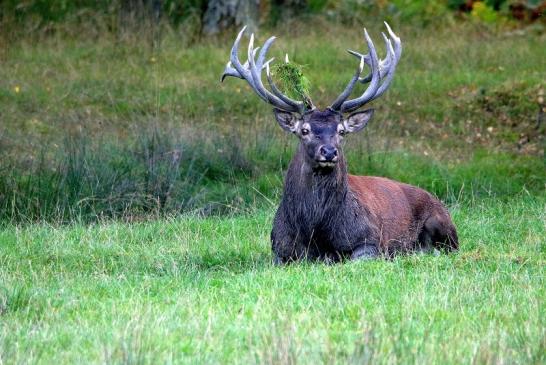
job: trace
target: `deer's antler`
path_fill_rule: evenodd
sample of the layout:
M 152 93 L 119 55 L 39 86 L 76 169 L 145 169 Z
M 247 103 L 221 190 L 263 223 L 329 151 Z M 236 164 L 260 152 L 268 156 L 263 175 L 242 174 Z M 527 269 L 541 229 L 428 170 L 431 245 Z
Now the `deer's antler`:
M 402 51 L 401 40 L 395 34 L 387 23 L 385 22 L 390 38 L 382 33 L 387 53 L 386 58 L 381 60 L 378 59 L 375 47 L 365 28 L 364 34 L 369 51 L 366 55 L 350 50 L 347 51 L 360 59 L 360 63 L 353 77 L 349 82 L 345 89 L 332 104 L 329 108 L 341 112 L 349 112 L 357 109 L 380 96 L 387 90 L 393 77 L 398 62 L 401 56 Z M 357 81 L 370 84 L 361 96 L 355 99 L 347 100 L 352 92 Z M 370 67 L 371 71 L 366 77 L 360 77 L 365 63 Z
M 238 57 L 239 44 L 246 29 L 245 26 L 239 33 L 233 45 L 231 52 L 230 60 L 227 64 L 221 79 L 223 81 L 225 77 L 230 76 L 246 80 L 247 82 L 260 98 L 281 110 L 303 114 L 305 112 L 306 106 L 304 102 L 294 100 L 282 93 L 274 83 L 271 77 L 269 65 L 273 60 L 273 58 L 266 61 L 267 53 L 275 40 L 275 37 L 271 37 L 265 42 L 256 59 L 256 55 L 260 47 L 254 48 L 254 34 L 251 34 L 248 49 L 248 60 L 242 65 Z M 266 75 L 271 91 L 265 88 L 261 79 L 261 73 L 264 68 L 266 69 Z

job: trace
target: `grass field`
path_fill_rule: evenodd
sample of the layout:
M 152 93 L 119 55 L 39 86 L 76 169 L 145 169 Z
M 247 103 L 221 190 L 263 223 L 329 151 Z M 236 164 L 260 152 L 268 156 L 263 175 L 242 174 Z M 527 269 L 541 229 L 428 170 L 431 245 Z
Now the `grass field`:
M 342 265 L 298 264 L 282 268 L 272 266 L 268 238 L 273 210 L 229 218 L 207 218 L 183 217 L 136 224 L 106 223 L 91 225 L 52 226 L 44 224 L 25 227 L 7 226 L 0 232 L 0 363 L 119 363 L 132 364 L 183 363 L 336 363 L 373 364 L 412 363 L 425 364 L 498 363 L 543 364 L 546 360 L 545 266 L 546 261 L 544 200 L 523 195 L 505 203 L 484 200 L 473 205 L 454 206 L 452 212 L 461 237 L 461 252 L 450 256 L 417 255 L 398 258 L 392 261 L 355 262 Z
M 330 266 L 305 263 L 280 268 L 272 265 L 269 238 L 273 214 L 280 198 L 283 176 L 296 144 L 274 124 L 270 109 L 238 79 L 219 83 L 234 33 L 197 41 L 170 27 L 163 30 L 161 41 L 152 45 L 149 34 L 99 34 L 89 31 L 22 36 L 0 50 L 0 364 L 40 363 L 45 364 L 97 363 L 148 364 L 166 363 L 373 364 L 546 364 L 546 212 L 544 144 L 546 34 L 542 26 L 511 30 L 452 20 L 429 28 L 393 21 L 391 25 L 403 40 L 404 52 L 390 91 L 374 104 L 375 118 L 362 134 L 348 137 L 346 150 L 351 173 L 385 176 L 425 188 L 446 202 L 460 233 L 461 251 L 449 256 L 418 255 Z M 345 48 L 364 49 L 361 31 L 318 18 L 259 31 L 259 43 L 270 33 L 280 36 L 272 54 L 280 60 L 286 50 L 310 78 L 313 101 L 323 107 L 337 96 L 354 71 L 354 60 L 345 54 Z M 381 23 L 370 21 L 365 24 L 379 48 Z

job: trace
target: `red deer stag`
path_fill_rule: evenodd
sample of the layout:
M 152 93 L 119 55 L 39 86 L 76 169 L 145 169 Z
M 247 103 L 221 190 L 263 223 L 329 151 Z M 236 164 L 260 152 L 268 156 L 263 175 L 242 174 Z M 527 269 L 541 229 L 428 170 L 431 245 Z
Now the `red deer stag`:
M 335 262 L 348 258 L 354 259 L 387 256 L 400 252 L 437 249 L 453 251 L 458 249 L 458 239 L 455 227 L 446 208 L 438 199 L 420 188 L 381 177 L 349 175 L 342 148 L 342 141 L 347 134 L 362 130 L 373 116 L 373 109 L 355 112 L 359 108 L 382 95 L 389 87 L 402 52 L 401 41 L 385 22 L 389 36 L 383 35 L 387 53 L 385 59 L 379 59 L 373 43 L 365 29 L 364 34 L 369 52 L 365 55 L 354 51 L 348 51 L 359 59 L 358 68 L 345 89 L 330 106 L 323 110 L 316 109 L 312 103 L 294 100 L 282 93 L 272 80 L 269 69 L 270 60 L 266 61 L 267 53 L 276 37 L 269 38 L 261 49 L 253 47 L 255 36 L 251 35 L 248 50 L 248 59 L 243 65 L 238 58 L 239 45 L 245 29 L 239 33 L 232 48 L 230 60 L 222 77 L 231 76 L 246 80 L 259 97 L 274 106 L 273 111 L 277 121 L 283 129 L 296 135 L 300 141 L 297 151 L 291 162 L 286 176 L 282 200 L 275 217 L 271 237 L 274 261 L 279 264 L 303 259 Z M 363 94 L 353 99 L 348 99 L 357 83 L 370 83 Z M 261 73 L 266 68 L 266 77 L 270 90 L 263 85 Z M 365 63 L 372 71 L 365 77 L 361 77 Z

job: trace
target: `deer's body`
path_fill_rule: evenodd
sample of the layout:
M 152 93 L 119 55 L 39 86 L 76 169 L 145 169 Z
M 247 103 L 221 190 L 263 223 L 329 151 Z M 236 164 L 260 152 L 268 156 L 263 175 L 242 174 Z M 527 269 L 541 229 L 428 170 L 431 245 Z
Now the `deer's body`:
M 282 201 L 275 216 L 271 238 L 276 262 L 281 263 L 302 259 L 337 261 L 345 257 L 371 257 L 379 255 L 391 256 L 395 253 L 434 248 L 452 250 L 458 248 L 457 235 L 447 211 L 441 202 L 426 191 L 413 186 L 381 177 L 348 175 L 345 161 L 342 157 L 331 171 L 313 170 L 306 162 L 301 147 L 292 162 L 287 173 Z
M 387 52 L 386 59 L 379 59 L 374 45 L 365 29 L 364 34 L 370 52 L 366 55 L 353 51 L 348 51 L 359 59 L 359 66 L 345 89 L 328 108 L 319 111 L 306 95 L 301 101 L 294 100 L 282 93 L 275 84 L 269 72 L 267 53 L 275 38 L 269 38 L 258 52 L 252 34 L 248 49 L 248 61 L 243 64 L 238 57 L 238 48 L 244 29 L 239 34 L 232 48 L 230 60 L 226 66 L 222 79 L 228 76 L 245 79 L 259 97 L 275 107 L 274 112 L 278 123 L 283 129 L 296 135 L 300 141 L 298 150 L 291 163 L 286 177 L 283 197 L 275 218 L 271 235 L 273 250 L 277 264 L 302 259 L 338 261 L 344 258 L 367 258 L 421 249 L 440 248 L 449 251 L 458 249 L 457 233 L 448 212 L 440 201 L 422 189 L 380 177 L 358 176 L 349 175 L 342 149 L 342 143 L 346 134 L 361 131 L 373 115 L 373 109 L 356 112 L 359 108 L 379 97 L 388 89 L 402 52 L 401 41 L 385 22 L 389 36 L 383 35 Z M 370 84 L 360 97 L 350 99 L 351 94 L 357 82 Z M 263 69 L 267 69 L 267 78 L 271 91 L 263 86 L 261 74 Z M 370 67 L 370 74 L 361 78 L 364 64 Z M 343 113 L 354 112 L 346 117 Z

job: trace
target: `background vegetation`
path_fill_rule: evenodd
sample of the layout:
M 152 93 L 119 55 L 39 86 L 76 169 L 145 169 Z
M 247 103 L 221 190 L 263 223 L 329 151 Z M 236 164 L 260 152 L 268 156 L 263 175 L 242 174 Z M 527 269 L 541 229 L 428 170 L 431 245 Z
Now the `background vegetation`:
M 218 22 L 218 32 L 207 29 L 212 1 L 4 1 L 0 4 L 0 363 L 296 363 L 543 364 L 546 352 L 544 270 L 546 256 L 544 131 L 545 47 L 543 2 L 489 1 L 261 1 L 243 17 Z M 273 33 L 279 37 L 271 52 L 279 61 L 287 51 L 309 80 L 313 102 L 324 107 L 336 97 L 353 73 L 356 61 L 344 52 L 349 48 L 365 51 L 360 27 L 366 26 L 378 46 L 385 19 L 403 40 L 404 52 L 390 91 L 374 103 L 375 118 L 363 133 L 349 137 L 346 149 L 351 173 L 386 176 L 423 187 L 440 197 L 450 209 L 461 239 L 461 253 L 447 256 L 418 255 L 332 266 L 305 263 L 279 269 L 271 264 L 268 234 L 281 191 L 283 175 L 297 142 L 277 128 L 270 109 L 240 80 L 219 81 L 240 21 L 247 16 L 254 22 L 259 43 Z
M 132 219 L 191 211 L 206 214 L 240 211 L 268 205 L 278 197 L 282 182 L 282 173 L 290 159 L 295 141 L 284 134 L 274 125 L 268 105 L 262 105 L 242 81 L 231 79 L 218 83 L 236 28 L 214 36 L 200 36 L 199 25 L 184 17 L 203 10 L 203 4 L 180 2 L 180 17 L 174 17 L 174 2 L 162 2 L 166 20 L 151 24 L 136 14 L 130 26 L 111 19 L 123 18 L 124 2 L 94 2 L 34 1 L 19 3 L 4 2 L 0 81 L 1 120 L 0 133 L 0 219 L 18 221 L 51 220 L 55 221 L 90 220 L 109 217 Z M 501 22 L 491 25 L 453 10 L 457 3 L 415 2 L 334 2 L 291 2 L 294 12 L 278 27 L 270 29 L 266 18 L 258 35 L 260 42 L 271 32 L 281 37 L 273 51 L 279 60 L 286 50 L 297 63 L 303 64 L 316 103 L 323 106 L 335 98 L 352 72 L 354 62 L 343 49 L 364 46 L 359 29 L 364 21 L 378 43 L 382 19 L 389 19 L 404 41 L 405 50 L 393 89 L 375 105 L 379 113 L 365 134 L 352 137 L 347 149 L 352 172 L 383 175 L 423 186 L 447 201 L 478 195 L 510 196 L 525 188 L 534 194 L 544 189 L 543 147 L 544 121 L 544 33 L 540 21 L 524 28 L 525 22 Z M 274 16 L 275 2 L 265 3 L 262 18 Z M 128 8 L 131 15 L 141 8 Z M 459 15 L 470 19 L 456 20 Z

